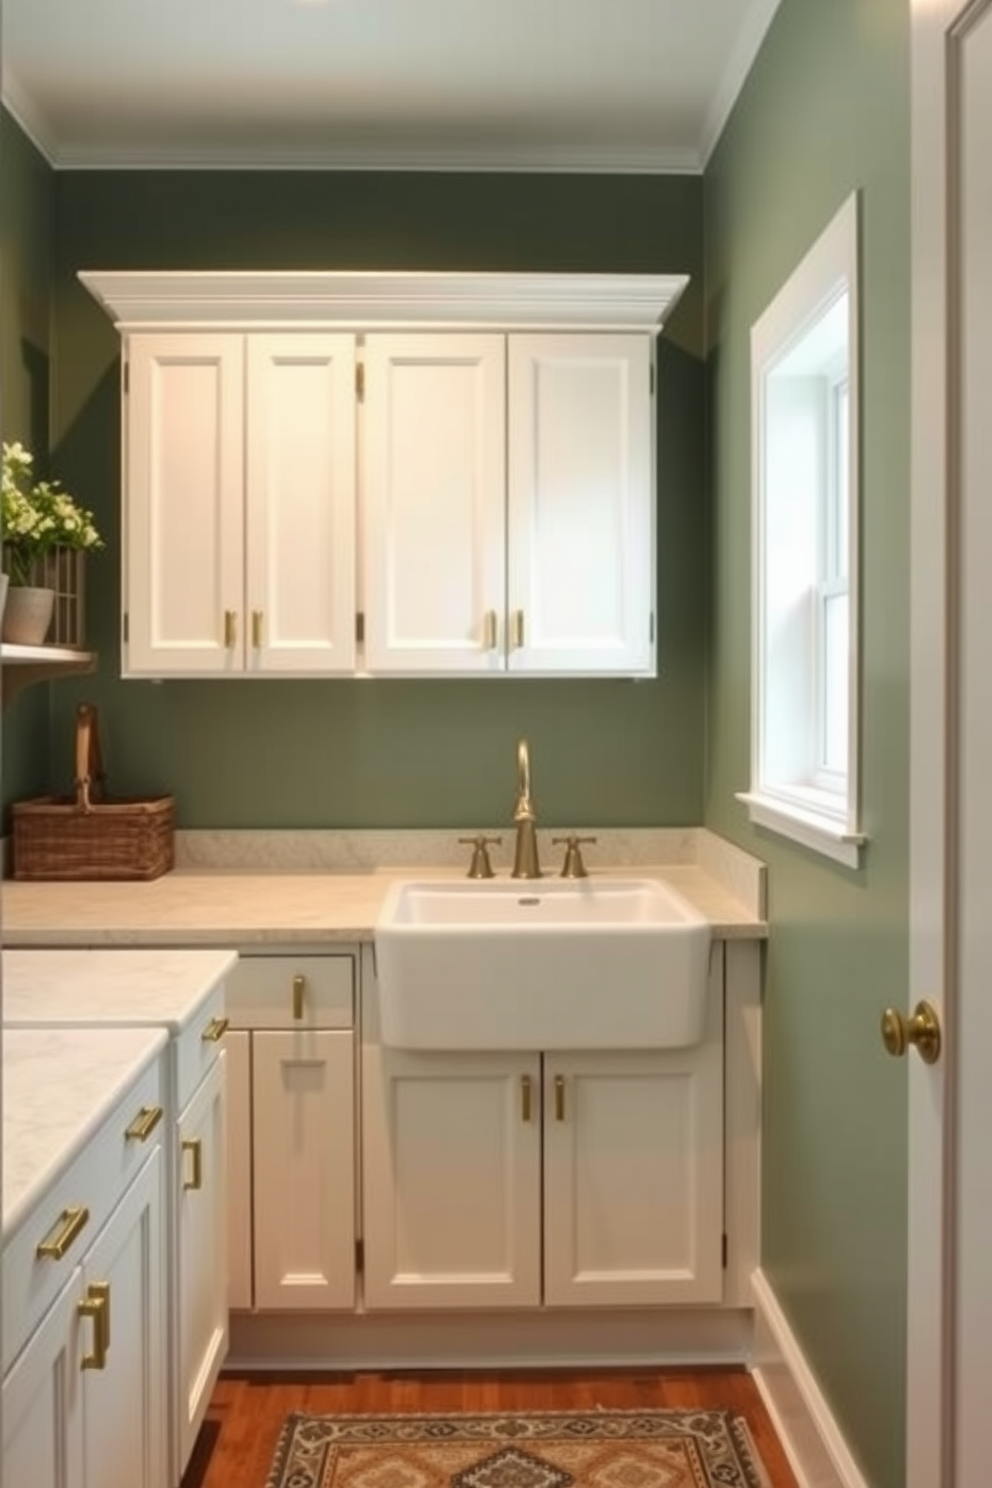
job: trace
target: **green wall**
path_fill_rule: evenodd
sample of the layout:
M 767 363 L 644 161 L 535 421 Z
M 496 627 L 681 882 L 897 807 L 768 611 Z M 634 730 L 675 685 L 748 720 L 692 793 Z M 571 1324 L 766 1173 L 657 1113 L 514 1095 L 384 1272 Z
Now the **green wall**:
M 63 481 L 93 508 L 109 540 L 109 553 L 91 563 L 90 631 L 100 655 L 99 676 L 52 687 L 54 770 L 69 769 L 73 703 L 86 694 L 100 703 L 111 776 L 120 790 L 172 789 L 182 826 L 441 826 L 509 822 L 514 792 L 516 738 L 526 733 L 531 743 L 537 809 L 544 823 L 689 824 L 702 816 L 705 599 L 705 370 L 702 353 L 702 181 L 698 178 L 213 172 L 76 172 L 56 176 L 53 420 L 54 452 Z M 660 355 L 658 528 L 660 677 L 652 681 L 408 681 L 123 683 L 118 678 L 119 526 L 118 335 L 76 280 L 80 268 L 383 268 L 688 272 L 693 280 Z
M 874 1488 L 900 1488 L 904 1481 L 907 1129 L 906 1070 L 883 1055 L 878 1030 L 880 1010 L 906 1001 L 908 931 L 909 9 L 904 0 L 784 0 L 705 177 L 706 304 L 710 398 L 713 522 L 705 822 L 767 861 L 770 888 L 764 1030 L 763 1266 Z M 750 826 L 734 794 L 749 782 L 750 443 L 749 327 L 851 190 L 862 192 L 862 763 L 864 826 L 870 838 L 861 872 L 848 871 Z
M 5 113 L 0 110 L 0 388 L 2 392 L 2 439 L 19 440 L 34 452 L 39 473 L 43 472 L 48 443 L 51 282 L 54 214 L 54 176 L 44 160 Z M 4 800 L 23 799 L 47 790 L 49 709 L 48 688 L 38 687 L 24 691 L 4 714 L 3 787 Z

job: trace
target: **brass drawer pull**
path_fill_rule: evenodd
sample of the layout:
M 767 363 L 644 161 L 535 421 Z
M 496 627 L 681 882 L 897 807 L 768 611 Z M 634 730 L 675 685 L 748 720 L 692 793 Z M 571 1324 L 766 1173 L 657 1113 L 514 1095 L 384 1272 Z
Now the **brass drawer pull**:
M 522 1075 L 521 1080 L 521 1115 L 524 1122 L 529 1123 L 531 1119 L 532 1103 L 532 1083 L 530 1075 Z
M 84 1370 L 91 1369 L 103 1370 L 106 1366 L 106 1361 L 110 1343 L 110 1283 L 97 1283 L 89 1286 L 86 1298 L 76 1305 L 79 1315 L 93 1319 L 94 1330 L 93 1351 L 83 1355 L 80 1368 Z
M 225 1017 L 214 1017 L 204 1029 L 201 1035 L 202 1041 L 216 1043 L 222 1038 L 229 1025 L 229 1019 Z
M 298 974 L 293 977 L 293 1018 L 300 1021 L 304 1016 L 304 1005 L 306 982 L 306 977 L 302 974 Z
M 559 1122 L 565 1120 L 565 1078 L 561 1075 L 556 1075 L 554 1084 L 555 1120 Z
M 89 1211 L 86 1206 L 80 1205 L 64 1209 L 55 1225 L 49 1233 L 36 1247 L 36 1258 L 61 1260 L 89 1220 Z
M 162 1118 L 163 1110 L 161 1106 L 143 1106 L 125 1131 L 125 1139 L 145 1142 L 154 1130 Z
M 192 1160 L 192 1173 L 190 1177 L 183 1180 L 183 1190 L 200 1190 L 203 1185 L 202 1158 L 202 1139 L 188 1139 L 181 1142 L 183 1154 L 190 1153 Z

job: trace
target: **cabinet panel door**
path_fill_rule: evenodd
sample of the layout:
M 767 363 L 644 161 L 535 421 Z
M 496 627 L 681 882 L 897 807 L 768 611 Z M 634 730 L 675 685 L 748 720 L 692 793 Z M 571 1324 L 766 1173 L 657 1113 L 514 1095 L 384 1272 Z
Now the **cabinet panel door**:
M 366 667 L 373 672 L 482 672 L 503 670 L 505 591 L 505 353 L 502 335 L 382 335 L 371 335 L 367 342 L 362 448 L 364 529 L 363 555 Z
M 80 1364 L 84 1343 L 77 1305 L 82 1296 L 81 1272 L 75 1271 L 5 1377 L 2 1389 L 3 1450 L 1 1479 L 5 1488 L 90 1488 L 84 1482 L 82 1391 Z
M 446 1308 L 533 1305 L 540 1301 L 540 1219 L 539 1058 L 523 1054 L 421 1055 L 366 1045 L 363 1052 L 363 1168 L 365 1303 L 367 1308 Z
M 722 1049 L 718 1037 L 690 1048 L 650 1053 L 599 1053 L 545 1056 L 545 1301 L 550 1305 L 697 1303 L 720 1301 L 722 1290 Z
M 352 1309 L 355 1290 L 353 1035 L 349 1032 L 301 1030 L 295 1033 L 278 1031 L 253 1033 L 255 1303 L 258 1309 Z
M 650 338 L 644 335 L 520 335 L 508 337 L 508 552 L 509 670 L 522 672 L 653 673 L 654 495 Z
M 252 1303 L 251 1087 L 250 1034 L 244 1031 L 227 1031 L 224 1041 L 227 1060 L 227 1162 L 228 1306 L 233 1310 L 251 1309 Z
M 226 673 L 243 671 L 243 491 L 244 337 L 235 333 L 136 334 L 129 339 L 124 554 L 124 605 L 129 617 L 129 635 L 123 647 L 123 672 L 133 675 Z
M 83 1266 L 84 1289 L 105 1288 L 109 1338 L 105 1367 L 83 1372 L 86 1480 L 87 1488 L 168 1488 L 166 1436 L 167 1380 L 165 1362 L 167 1355 L 164 1262 L 163 1165 L 161 1148 L 153 1152 L 89 1251 Z M 84 1322 L 87 1348 L 93 1323 Z
M 226 1051 L 221 1049 L 210 1070 L 178 1121 L 177 1268 L 179 1363 L 178 1398 L 179 1470 L 184 1470 L 228 1348 L 226 1195 Z
M 250 334 L 247 343 L 247 445 L 246 650 L 248 671 L 317 674 L 353 671 L 355 663 L 355 444 L 355 341 L 349 333 Z

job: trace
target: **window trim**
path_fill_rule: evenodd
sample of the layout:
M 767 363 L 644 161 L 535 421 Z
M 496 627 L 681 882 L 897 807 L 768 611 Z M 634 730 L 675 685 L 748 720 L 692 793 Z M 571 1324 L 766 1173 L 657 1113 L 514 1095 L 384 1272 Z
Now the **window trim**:
M 866 838 L 860 827 L 860 736 L 859 469 L 860 465 L 859 392 L 858 193 L 852 193 L 751 329 L 752 536 L 751 777 L 749 790 L 737 793 L 753 824 L 788 838 L 849 867 L 859 867 Z M 819 771 L 812 771 L 809 782 L 798 783 L 765 778 L 768 688 L 766 674 L 768 613 L 767 594 L 766 388 L 769 375 L 847 290 L 848 482 L 847 583 L 848 605 L 848 768 L 845 789 L 834 792 L 825 787 Z M 823 761 L 819 733 L 824 723 L 821 688 L 812 707 L 808 701 L 800 728 L 813 730 L 810 760 Z M 815 592 L 814 651 L 819 654 L 824 571 L 821 564 Z M 810 662 L 814 677 L 820 663 L 816 654 Z M 833 375 L 830 397 L 843 378 Z

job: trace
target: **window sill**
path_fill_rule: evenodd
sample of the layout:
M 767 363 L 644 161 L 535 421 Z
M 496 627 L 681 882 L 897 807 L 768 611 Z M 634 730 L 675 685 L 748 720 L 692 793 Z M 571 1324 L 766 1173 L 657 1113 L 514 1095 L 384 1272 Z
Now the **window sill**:
M 864 834 L 851 831 L 835 819 L 813 809 L 805 809 L 775 797 L 749 792 L 738 792 L 735 798 L 747 806 L 752 824 L 783 836 L 848 867 L 860 867 L 861 851 L 867 840 Z

